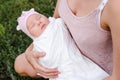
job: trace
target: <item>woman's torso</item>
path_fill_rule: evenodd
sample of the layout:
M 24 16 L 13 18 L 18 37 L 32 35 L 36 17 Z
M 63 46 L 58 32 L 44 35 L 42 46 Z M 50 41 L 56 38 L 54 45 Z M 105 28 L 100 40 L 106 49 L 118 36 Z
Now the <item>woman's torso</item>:
M 33 45 L 34 43 L 34 49 L 32 50 L 42 51 L 46 52 L 46 56 L 42 58 L 39 58 L 39 61 L 38 61 L 42 66 L 50 68 L 57 68 L 61 73 L 58 78 L 52 79 L 49 80 L 102 80 L 103 78 L 108 76 L 108 74 L 103 70 L 95 64 L 90 60 L 84 56 L 79 52 L 79 50 L 75 44 L 62 20 L 62 19 L 57 18 L 59 19 L 54 20 L 54 22 L 49 24 L 45 30 L 38 38 L 34 39 Z M 42 45 L 39 45 L 40 44 Z
M 110 31 L 108 31 L 104 30 L 101 26 L 101 14 L 103 11 L 103 9 L 107 1 L 108 0 L 102 0 L 95 3 L 96 5 L 91 4 L 93 3 L 88 4 L 93 7 L 90 7 L 90 9 L 84 8 L 84 7 L 88 5 L 82 5 L 84 6 L 82 7 L 79 5 L 80 8 L 79 9 L 76 7 L 72 7 L 75 5 L 69 5 L 72 3 L 69 3 L 74 0 L 70 0 L 68 3 L 69 0 L 60 0 L 59 8 L 58 9 L 60 17 L 64 20 L 68 28 L 71 33 L 72 36 L 81 52 L 86 56 L 96 63 L 107 72 L 110 74 L 111 74 L 112 70 L 112 41 Z M 96 6 L 96 8 L 94 7 Z M 88 9 L 88 13 L 87 11 Z

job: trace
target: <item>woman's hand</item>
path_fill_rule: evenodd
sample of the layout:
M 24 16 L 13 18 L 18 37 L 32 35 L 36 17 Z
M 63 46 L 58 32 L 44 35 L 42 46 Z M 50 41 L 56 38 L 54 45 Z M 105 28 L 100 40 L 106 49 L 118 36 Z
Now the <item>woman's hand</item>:
M 33 47 L 33 44 L 32 44 L 26 49 L 25 54 L 25 56 L 26 58 L 33 68 L 33 70 L 34 68 L 37 73 L 36 75 L 46 78 L 53 78 L 58 77 L 59 72 L 58 71 L 57 69 L 50 69 L 46 68 L 39 64 L 38 63 L 38 58 L 46 56 L 45 55 L 45 53 L 36 52 L 32 51 Z

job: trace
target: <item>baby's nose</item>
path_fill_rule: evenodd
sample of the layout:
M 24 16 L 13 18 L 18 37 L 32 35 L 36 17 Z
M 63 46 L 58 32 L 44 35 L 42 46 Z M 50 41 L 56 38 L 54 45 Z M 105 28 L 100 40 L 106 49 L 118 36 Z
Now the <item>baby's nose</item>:
M 38 26 L 39 25 L 41 24 L 41 21 L 38 21 L 36 22 Z

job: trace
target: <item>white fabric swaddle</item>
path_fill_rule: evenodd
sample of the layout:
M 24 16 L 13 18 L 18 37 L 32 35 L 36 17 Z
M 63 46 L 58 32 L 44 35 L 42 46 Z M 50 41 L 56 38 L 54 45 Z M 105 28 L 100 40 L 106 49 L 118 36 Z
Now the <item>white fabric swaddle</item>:
M 60 18 L 56 19 L 52 18 L 49 18 L 50 22 L 50 23 L 40 37 L 34 39 L 33 45 L 34 43 L 34 49 L 32 50 L 36 50 L 41 52 L 45 52 L 46 54 L 46 56 L 42 58 L 39 59 L 39 63 L 45 67 L 50 68 L 57 68 L 60 72 L 58 78 L 49 79 L 52 80 L 101 80 L 110 75 L 108 75 L 108 74 L 93 62 L 81 54 L 79 50 L 76 46 L 68 31 L 63 22 Z

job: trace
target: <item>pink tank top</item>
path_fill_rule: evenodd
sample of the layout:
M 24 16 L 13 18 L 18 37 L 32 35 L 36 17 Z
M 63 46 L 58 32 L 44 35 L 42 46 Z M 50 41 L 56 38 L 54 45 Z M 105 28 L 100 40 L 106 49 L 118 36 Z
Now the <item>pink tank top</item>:
M 81 53 L 90 59 L 98 65 L 108 73 L 110 74 L 112 73 L 113 63 L 112 52 L 113 54 L 112 46 L 112 42 L 111 35 L 110 31 L 107 31 L 101 28 L 100 21 L 101 13 L 104 7 L 108 0 L 101 0 L 101 2 L 99 6 L 94 10 L 87 15 L 82 17 L 79 17 L 75 16 L 69 8 L 67 2 L 67 0 L 61 0 L 60 3 L 59 8 L 58 6 L 58 11 L 60 16 L 65 22 L 65 23 L 67 26 L 70 32 L 78 47 Z

